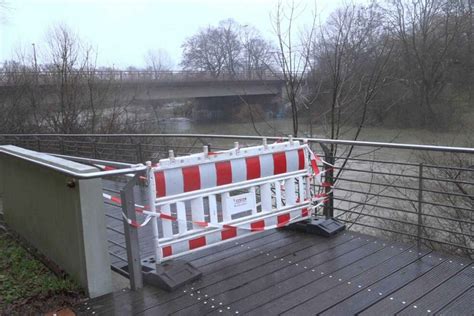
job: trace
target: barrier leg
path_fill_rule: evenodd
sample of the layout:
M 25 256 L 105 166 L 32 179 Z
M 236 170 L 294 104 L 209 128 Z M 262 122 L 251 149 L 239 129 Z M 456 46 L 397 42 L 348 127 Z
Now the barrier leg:
M 148 167 L 147 171 L 148 189 L 148 201 L 150 209 L 150 212 L 156 213 L 156 207 L 155 203 L 156 197 L 156 186 L 154 173 L 151 167 L 151 162 L 147 162 L 147 167 Z M 158 221 L 157 216 L 154 216 L 151 221 L 152 225 L 153 237 L 153 243 L 154 247 L 155 259 L 157 265 L 161 263 L 162 254 L 161 249 L 159 243 L 159 238 Z
M 126 246 L 128 265 L 129 280 L 131 289 L 134 291 L 143 287 L 142 271 L 139 248 L 138 230 L 133 227 L 124 219 L 124 231 Z M 137 173 L 125 186 L 121 191 L 122 209 L 127 218 L 133 221 L 136 221 L 135 205 L 133 190 L 139 175 Z
M 155 254 L 155 271 L 146 271 L 143 276 L 146 283 L 156 286 L 168 291 L 172 291 L 185 284 L 193 281 L 200 277 L 203 274 L 190 263 L 180 260 L 174 260 L 170 263 L 161 264 L 163 253 L 159 241 L 159 233 L 157 216 L 154 216 L 152 220 L 153 236 L 153 242 Z M 153 168 L 151 166 L 151 162 L 147 162 L 148 170 L 147 174 L 148 184 L 148 198 L 151 212 L 157 213 L 155 204 L 156 196 L 156 186 L 154 172 Z M 167 253 L 165 255 L 171 255 L 173 254 Z

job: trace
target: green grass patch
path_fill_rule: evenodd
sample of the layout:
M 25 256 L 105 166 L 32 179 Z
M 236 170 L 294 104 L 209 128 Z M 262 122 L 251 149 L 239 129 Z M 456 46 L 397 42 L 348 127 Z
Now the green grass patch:
M 25 304 L 29 304 L 35 300 L 41 300 L 57 296 L 66 295 L 76 297 L 82 292 L 80 288 L 74 281 L 67 277 L 61 278 L 52 273 L 44 264 L 36 259 L 27 251 L 13 238 L 0 230 L 0 311 L 11 310 L 12 306 Z M 13 307 L 13 310 L 17 309 Z

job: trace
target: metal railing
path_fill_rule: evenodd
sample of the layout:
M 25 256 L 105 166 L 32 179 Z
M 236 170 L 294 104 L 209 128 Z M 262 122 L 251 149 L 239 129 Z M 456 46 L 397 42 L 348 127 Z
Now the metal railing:
M 181 82 L 192 81 L 196 82 L 203 81 L 244 81 L 265 80 L 267 81 L 282 80 L 283 76 L 281 73 L 265 70 L 256 70 L 231 73 L 227 72 L 215 73 L 204 71 L 164 71 L 142 70 L 131 71 L 113 70 L 73 70 L 65 73 L 56 71 L 39 71 L 26 70 L 22 71 L 0 71 L 0 85 L 14 85 L 26 80 L 32 80 L 37 83 L 42 84 L 48 84 L 56 82 L 58 78 L 66 77 L 102 81 L 107 81 L 144 82 L 149 81 L 172 82 Z
M 321 139 L 308 139 L 309 144 L 330 163 L 334 162 L 334 168 L 328 168 L 326 172 L 326 182 L 330 182 L 334 187 L 330 195 L 330 199 L 324 209 L 324 213 L 346 223 L 349 229 L 355 229 L 372 234 L 409 241 L 416 241 L 419 245 L 472 257 L 474 252 L 474 235 L 473 231 L 474 215 L 474 148 L 387 143 Z M 230 148 L 237 139 L 243 146 L 261 144 L 261 136 L 187 134 L 123 134 L 101 135 L 0 135 L 0 144 L 12 144 L 45 152 L 135 163 L 150 160 L 156 162 L 161 158 L 166 158 L 171 148 L 177 156 L 201 151 L 203 145 L 209 145 L 212 151 Z M 331 144 L 337 148 L 336 155 L 332 154 L 327 148 Z M 279 141 L 279 137 L 267 137 L 268 140 Z M 346 157 L 350 150 L 350 157 Z

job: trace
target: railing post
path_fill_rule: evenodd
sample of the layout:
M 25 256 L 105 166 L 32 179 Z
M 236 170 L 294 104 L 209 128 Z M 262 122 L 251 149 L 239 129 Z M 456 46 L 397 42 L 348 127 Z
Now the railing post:
M 41 152 L 41 143 L 40 138 L 37 137 L 37 151 L 40 152 Z
M 334 175 L 334 171 L 332 167 L 324 163 L 324 181 L 327 185 L 324 188 L 325 193 L 327 196 L 327 201 L 324 205 L 324 214 L 326 219 L 333 218 L 334 216 L 334 202 L 333 195 Z M 335 160 L 333 154 L 325 144 L 319 143 L 324 152 L 324 158 L 327 163 L 334 166 Z
M 420 247 L 421 243 L 421 239 L 423 222 L 422 215 L 423 195 L 423 163 L 419 163 L 418 180 L 418 206 L 417 211 L 418 215 L 417 228 L 417 246 Z
M 131 226 L 124 217 L 124 232 L 126 244 L 128 267 L 130 286 L 133 291 L 143 287 L 143 283 L 139 245 L 138 231 L 137 228 Z M 140 174 L 136 174 L 124 187 L 120 192 L 122 203 L 122 211 L 130 221 L 136 222 L 135 204 L 134 197 L 134 191 L 133 191 L 137 178 Z
M 93 147 L 93 155 L 94 159 L 97 159 L 98 158 L 97 149 L 97 144 L 95 138 L 92 143 Z
M 325 187 L 325 192 L 327 195 L 328 201 L 325 205 L 325 208 L 327 208 L 326 213 L 326 218 L 333 218 L 334 216 L 334 200 L 333 196 L 334 176 L 334 168 L 331 166 L 325 164 L 324 167 L 325 171 L 325 181 L 327 184 Z M 330 164 L 330 165 L 334 165 L 335 161 L 334 157 L 330 151 L 327 155 L 325 155 L 326 162 Z
M 65 153 L 64 140 L 62 136 L 60 139 L 60 152 L 63 156 Z

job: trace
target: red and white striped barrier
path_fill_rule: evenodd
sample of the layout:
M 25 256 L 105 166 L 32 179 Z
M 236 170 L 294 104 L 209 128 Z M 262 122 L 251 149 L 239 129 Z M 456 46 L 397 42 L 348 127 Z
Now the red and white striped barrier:
M 310 186 L 311 176 L 320 174 L 315 155 L 310 152 L 308 146 L 295 141 L 287 141 L 273 144 L 243 148 L 236 147 L 230 150 L 210 154 L 206 152 L 182 157 L 163 159 L 154 168 L 149 164 L 147 175 L 149 192 L 150 208 L 142 213 L 153 216 L 152 220 L 156 261 L 159 262 L 223 242 L 250 234 L 287 225 L 310 217 L 314 202 L 321 205 L 327 197 L 323 195 L 317 196 L 311 193 Z M 160 230 L 163 235 L 160 239 Z
M 304 147 L 285 150 L 286 143 L 281 143 L 274 149 L 282 149 L 279 151 L 266 153 L 262 152 L 263 146 L 254 147 L 245 149 L 222 152 L 215 156 L 210 156 L 209 161 L 202 161 L 202 154 L 188 156 L 183 159 L 177 158 L 170 160 L 161 161 L 155 173 L 155 177 L 157 192 L 157 197 L 160 197 L 209 188 L 212 188 L 231 183 L 235 183 L 258 178 L 281 174 L 294 171 L 307 169 L 307 162 Z M 234 158 L 239 152 L 243 157 Z M 183 165 L 176 169 L 175 165 Z
M 311 181 L 316 180 L 321 187 L 329 186 L 320 180 L 327 168 L 322 172 L 318 165 L 327 164 L 311 151 L 308 145 L 291 140 L 268 145 L 240 148 L 237 143 L 234 149 L 213 153 L 205 152 L 182 157 L 174 157 L 163 159 L 154 166 L 147 162 L 148 206 L 135 205 L 137 211 L 147 216 L 142 222 L 132 221 L 122 214 L 125 220 L 133 227 L 140 228 L 151 222 L 152 226 L 156 261 L 159 262 L 233 239 L 265 230 L 277 228 L 309 218 L 313 210 L 327 202 L 328 193 L 311 192 Z M 105 193 L 104 198 L 121 205 L 120 198 Z M 114 167 L 98 166 L 106 171 Z

